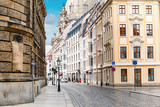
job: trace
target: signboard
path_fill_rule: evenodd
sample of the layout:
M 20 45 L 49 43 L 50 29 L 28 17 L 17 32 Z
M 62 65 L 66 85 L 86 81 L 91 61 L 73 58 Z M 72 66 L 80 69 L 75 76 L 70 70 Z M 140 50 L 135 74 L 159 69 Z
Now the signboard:
M 113 67 L 112 70 L 113 72 L 116 71 L 116 68 Z
M 132 64 L 135 65 L 137 65 L 137 60 L 133 60 Z
M 89 72 L 89 74 L 92 74 L 92 72 Z
M 115 61 L 112 61 L 112 65 L 114 66 L 115 65 Z
M 34 66 L 37 64 L 35 62 L 31 62 L 31 65 Z

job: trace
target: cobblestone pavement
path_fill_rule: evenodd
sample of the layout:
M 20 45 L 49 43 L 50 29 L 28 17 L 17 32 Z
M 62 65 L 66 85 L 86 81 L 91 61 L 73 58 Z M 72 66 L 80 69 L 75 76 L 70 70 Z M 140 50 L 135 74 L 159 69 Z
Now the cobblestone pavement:
M 72 102 L 75 107 L 160 107 L 160 97 L 157 97 L 140 94 L 128 92 L 126 91 L 121 91 L 110 88 L 106 88 L 93 86 L 88 86 L 79 84 L 67 83 L 65 84 L 61 84 L 62 88 L 68 93 L 70 98 L 71 98 Z

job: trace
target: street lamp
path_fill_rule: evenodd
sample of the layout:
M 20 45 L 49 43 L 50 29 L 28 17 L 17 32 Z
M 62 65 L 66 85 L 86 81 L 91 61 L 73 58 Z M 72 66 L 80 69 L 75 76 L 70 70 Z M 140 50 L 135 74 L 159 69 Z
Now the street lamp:
M 102 76 L 103 78 L 102 71 L 103 65 L 100 65 L 101 69 L 101 86 L 103 86 L 103 79 Z
M 60 62 L 61 62 L 59 59 L 59 57 L 57 61 L 58 71 L 58 92 L 62 91 L 60 89 L 60 68 L 59 70 L 60 66 Z

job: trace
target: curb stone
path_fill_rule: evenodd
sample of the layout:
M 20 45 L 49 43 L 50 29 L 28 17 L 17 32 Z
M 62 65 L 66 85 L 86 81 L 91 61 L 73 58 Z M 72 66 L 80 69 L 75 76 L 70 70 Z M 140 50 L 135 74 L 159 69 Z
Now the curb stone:
M 62 88 L 63 93 L 64 93 L 66 105 L 66 107 L 74 107 L 70 98 L 67 92 Z

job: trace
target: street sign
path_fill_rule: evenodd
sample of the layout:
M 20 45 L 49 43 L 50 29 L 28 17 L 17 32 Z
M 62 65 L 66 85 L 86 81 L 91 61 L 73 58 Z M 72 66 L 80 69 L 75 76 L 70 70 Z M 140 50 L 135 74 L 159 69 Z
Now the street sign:
M 92 74 L 92 72 L 89 72 L 89 74 Z
M 37 64 L 35 62 L 31 62 L 31 65 L 34 66 Z
M 113 72 L 116 71 L 116 68 L 113 67 L 112 70 Z
M 115 61 L 112 61 L 112 65 L 114 66 L 115 65 Z
M 137 60 L 133 60 L 132 63 L 133 65 L 137 65 Z

